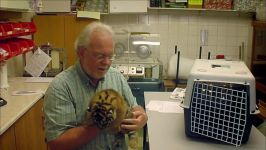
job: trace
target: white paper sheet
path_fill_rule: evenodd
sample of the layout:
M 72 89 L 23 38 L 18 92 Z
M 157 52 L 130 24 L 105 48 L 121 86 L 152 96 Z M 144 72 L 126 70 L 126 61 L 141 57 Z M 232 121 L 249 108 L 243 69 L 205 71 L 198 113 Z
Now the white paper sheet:
M 30 95 L 40 94 L 44 94 L 44 92 L 40 89 L 36 89 L 38 90 L 22 90 L 12 91 L 12 95 L 15 96 Z
M 146 105 L 146 109 L 148 109 L 152 111 L 157 111 L 163 113 L 183 113 L 183 109 L 184 108 L 180 107 L 180 102 L 165 101 L 159 100 L 152 100 Z
M 185 96 L 186 89 L 184 88 L 180 88 L 176 87 L 172 93 L 171 92 L 170 98 L 176 100 L 183 101 Z
M 48 83 L 53 82 L 51 81 L 55 78 L 51 77 L 27 77 L 24 82 L 35 83 Z
M 44 70 L 45 68 L 51 60 L 51 57 L 41 50 L 39 49 L 37 50 L 36 50 L 34 54 L 31 57 L 29 61 L 26 65 L 24 69 L 30 74 L 35 77 L 39 77 Z

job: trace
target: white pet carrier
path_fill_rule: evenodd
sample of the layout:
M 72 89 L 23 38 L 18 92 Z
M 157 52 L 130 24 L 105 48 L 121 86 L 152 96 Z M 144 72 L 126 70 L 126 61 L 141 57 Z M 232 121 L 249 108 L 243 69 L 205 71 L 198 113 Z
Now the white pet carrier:
M 219 141 L 239 146 L 248 140 L 252 124 L 251 121 L 251 114 L 255 113 L 256 109 L 255 96 L 255 79 L 243 62 L 239 61 L 209 60 L 197 59 L 192 68 L 188 79 L 184 104 L 185 131 L 186 131 L 186 136 L 215 141 Z

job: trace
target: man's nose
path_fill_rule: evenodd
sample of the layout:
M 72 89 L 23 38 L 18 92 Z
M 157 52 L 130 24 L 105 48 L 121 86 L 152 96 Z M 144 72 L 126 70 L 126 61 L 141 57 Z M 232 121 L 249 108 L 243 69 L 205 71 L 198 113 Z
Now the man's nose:
M 112 60 L 110 58 L 106 57 L 105 57 L 102 62 L 102 63 L 107 64 L 111 64 L 112 62 Z

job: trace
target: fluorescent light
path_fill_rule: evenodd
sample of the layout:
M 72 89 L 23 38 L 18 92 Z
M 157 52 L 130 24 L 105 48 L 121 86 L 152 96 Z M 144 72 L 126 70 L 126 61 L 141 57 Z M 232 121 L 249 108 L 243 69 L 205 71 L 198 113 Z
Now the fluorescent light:
M 156 42 L 146 41 L 133 41 L 133 43 L 132 41 L 133 45 L 138 45 L 142 44 L 151 45 L 160 45 L 160 42 Z

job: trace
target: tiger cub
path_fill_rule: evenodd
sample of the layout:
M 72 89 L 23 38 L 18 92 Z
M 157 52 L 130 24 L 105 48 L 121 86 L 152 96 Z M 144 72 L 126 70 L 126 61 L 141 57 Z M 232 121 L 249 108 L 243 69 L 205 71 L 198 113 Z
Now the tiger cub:
M 133 114 L 131 113 L 127 104 L 123 97 L 116 91 L 112 89 L 106 89 L 96 93 L 92 98 L 90 102 L 87 117 L 89 120 L 86 121 L 92 122 L 97 125 L 100 129 L 103 129 L 108 128 L 108 130 L 114 133 L 116 133 L 116 136 L 121 136 L 122 132 L 121 131 L 120 125 L 123 119 L 125 118 L 129 118 L 133 117 Z M 132 131 L 128 133 L 129 143 L 129 147 L 135 150 L 138 146 L 138 136 L 136 131 Z

